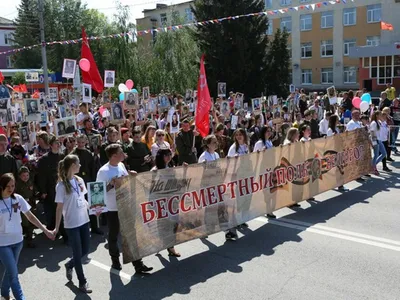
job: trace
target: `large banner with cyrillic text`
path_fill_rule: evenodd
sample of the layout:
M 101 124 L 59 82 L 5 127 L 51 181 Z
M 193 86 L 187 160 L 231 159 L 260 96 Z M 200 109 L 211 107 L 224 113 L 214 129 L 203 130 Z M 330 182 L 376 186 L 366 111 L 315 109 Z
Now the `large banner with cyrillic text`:
M 355 131 L 342 133 L 328 138 L 321 138 L 304 143 L 300 142 L 238 157 L 222 159 L 212 162 L 143 173 L 133 177 L 125 178 L 122 185 L 117 191 L 117 200 L 123 243 L 124 264 L 184 242 L 231 228 L 262 215 L 310 198 L 325 191 L 335 188 L 369 173 L 371 168 L 371 155 L 368 132 L 363 128 Z

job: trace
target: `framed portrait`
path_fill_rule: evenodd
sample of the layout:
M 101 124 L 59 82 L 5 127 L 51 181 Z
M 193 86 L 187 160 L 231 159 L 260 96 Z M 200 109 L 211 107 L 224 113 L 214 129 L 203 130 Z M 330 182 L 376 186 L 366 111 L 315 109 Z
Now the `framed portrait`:
M 143 100 L 146 101 L 148 101 L 150 98 L 150 92 L 149 87 L 143 87 L 143 93 L 142 91 L 143 96 Z
M 228 118 L 229 119 L 231 111 L 230 109 L 229 102 L 230 101 L 222 101 L 220 105 L 220 113 L 226 117 L 224 118 Z
M 197 101 L 197 90 L 194 90 L 193 93 L 193 100 L 196 101 Z
M 4 85 L 0 85 L 0 99 L 10 98 L 10 94 L 8 88 Z
M 111 112 L 111 118 L 114 123 L 123 123 L 124 121 L 124 113 L 122 105 L 122 103 L 112 103 Z
M 58 108 L 59 114 L 59 118 L 66 118 L 67 116 L 67 107 L 64 103 L 64 105 L 59 105 Z
M 92 86 L 89 84 L 82 83 L 82 102 L 85 103 L 91 103 L 92 101 Z
M 111 99 L 111 96 L 110 91 L 106 90 L 105 89 L 102 93 L 102 99 L 103 103 L 109 103 Z
M 125 108 L 130 109 L 135 109 L 138 107 L 139 101 L 138 93 L 130 92 L 125 92 L 124 94 Z
M 104 73 L 104 87 L 110 88 L 115 86 L 115 71 L 113 70 L 105 70 Z
M 19 130 L 19 134 L 21 139 L 21 143 L 24 144 L 29 143 L 30 141 L 29 133 L 29 129 L 26 125 L 26 127 L 20 127 Z
M 48 122 L 49 122 L 48 113 L 47 111 L 42 111 L 41 114 L 40 126 L 43 127 L 47 126 Z
M 8 122 L 7 119 L 7 110 L 5 109 L 0 109 L 0 123 L 2 126 L 6 126 Z
M 261 99 L 259 98 L 253 98 L 252 101 L 252 109 L 253 113 L 255 111 L 261 110 Z
M 63 78 L 72 79 L 75 77 L 76 64 L 76 60 L 70 59 L 64 59 L 62 75 Z
M 189 112 L 193 113 L 195 111 L 196 105 L 196 103 L 193 98 L 188 104 L 189 110 Z
M 0 101 L 0 109 L 7 109 L 9 101 L 9 98 L 1 98 Z
M 170 133 L 179 133 L 180 122 L 180 118 L 178 113 L 176 111 L 172 114 L 170 124 Z
M 74 134 L 77 128 L 76 125 L 76 121 L 74 116 L 70 117 L 68 117 L 60 119 L 55 119 L 54 124 L 55 131 L 56 133 L 56 137 L 59 137 L 66 136 Z
M 160 95 L 159 96 L 159 107 L 161 110 L 168 109 L 170 106 L 170 102 L 167 95 L 163 94 L 162 94 Z
M 236 93 L 236 94 L 234 102 L 234 108 L 235 110 L 239 110 L 239 109 L 243 108 L 243 104 L 244 96 L 242 93 Z
M 185 95 L 185 101 L 187 102 L 191 100 L 192 99 L 193 91 L 191 89 L 187 89 Z
M 40 122 L 41 118 L 40 105 L 40 100 L 38 99 L 28 98 L 30 99 L 24 99 L 26 121 L 35 121 Z
M 330 105 L 338 104 L 337 103 L 337 93 L 335 87 L 336 86 L 332 86 L 328 88 L 327 89 L 327 94 L 329 99 Z
M 97 134 L 98 135 L 92 135 L 88 136 L 89 146 L 93 149 L 95 150 L 98 149 L 101 143 L 101 135 Z
M 188 105 L 184 105 L 183 107 L 182 105 L 182 113 L 183 117 L 184 115 L 188 115 L 190 111 L 189 110 L 189 106 Z
M 146 114 L 145 107 L 142 103 L 141 105 L 139 105 L 137 110 L 136 111 L 136 121 L 144 121 L 146 118 Z
M 235 115 L 232 115 L 231 120 L 231 129 L 235 130 L 237 128 L 239 117 Z
M 39 82 L 39 73 L 37 72 L 25 72 L 25 81 L 28 82 Z
M 61 89 L 59 93 L 60 98 L 65 101 L 67 100 L 69 101 L 72 97 L 72 91 L 68 89 Z
M 50 87 L 49 90 L 49 100 L 52 101 L 58 101 L 59 97 L 58 88 L 56 87 Z
M 145 103 L 146 110 L 148 113 L 152 113 L 152 114 L 157 112 L 157 108 L 158 100 L 157 98 L 150 98 L 147 103 Z
M 94 214 L 103 213 L 108 211 L 107 209 L 105 200 L 106 196 L 106 183 L 104 182 L 91 182 L 87 183 L 88 198 L 89 208 L 89 214 L 93 215 Z
M 219 82 L 218 85 L 218 97 L 226 97 L 226 83 L 224 82 Z

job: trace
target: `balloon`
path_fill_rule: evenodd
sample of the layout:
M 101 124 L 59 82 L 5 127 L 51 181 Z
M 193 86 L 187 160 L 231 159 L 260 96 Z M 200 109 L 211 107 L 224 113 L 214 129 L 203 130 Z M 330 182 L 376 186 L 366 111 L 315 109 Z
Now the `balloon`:
M 371 102 L 371 95 L 369 93 L 365 93 L 361 96 L 361 100 L 364 102 L 367 102 L 369 105 Z
M 128 79 L 125 84 L 129 90 L 133 88 L 134 84 L 134 82 L 130 79 Z
M 119 99 L 120 101 L 124 101 L 124 93 L 121 92 L 119 95 Z
M 139 93 L 138 92 L 136 89 L 132 89 L 131 92 L 135 93 Z
M 120 83 L 118 87 L 118 89 L 121 93 L 128 92 L 129 90 L 125 84 L 121 83 Z
M 368 110 L 369 106 L 369 105 L 366 101 L 362 101 L 360 105 L 360 109 L 362 113 L 366 112 Z
M 89 60 L 85 58 L 83 58 L 79 61 L 79 65 L 82 71 L 87 72 L 89 72 L 91 66 Z
M 361 100 L 359 97 L 354 97 L 352 101 L 352 105 L 356 108 L 358 109 L 360 108 Z

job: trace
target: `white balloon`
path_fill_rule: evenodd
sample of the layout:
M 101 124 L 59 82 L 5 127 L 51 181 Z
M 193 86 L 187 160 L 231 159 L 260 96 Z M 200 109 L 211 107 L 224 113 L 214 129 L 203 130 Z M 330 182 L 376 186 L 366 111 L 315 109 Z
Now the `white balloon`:
M 123 83 L 120 83 L 118 87 L 118 89 L 121 93 L 128 92 L 129 92 L 129 90 L 127 86 Z
M 369 104 L 367 102 L 363 101 L 362 103 L 361 101 L 360 108 L 361 112 L 363 113 L 367 111 L 369 107 Z

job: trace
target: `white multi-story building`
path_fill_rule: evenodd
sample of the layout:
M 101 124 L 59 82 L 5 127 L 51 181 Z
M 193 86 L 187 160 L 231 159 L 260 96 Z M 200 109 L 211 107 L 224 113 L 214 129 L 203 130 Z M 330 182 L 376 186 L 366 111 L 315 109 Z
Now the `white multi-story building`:
M 0 17 L 0 52 L 6 51 L 12 49 L 13 39 L 13 32 L 14 34 L 16 28 L 13 22 L 10 20 Z M 13 67 L 11 58 L 12 54 L 10 54 L 12 53 L 4 55 L 0 55 L 0 69 L 8 69 Z

